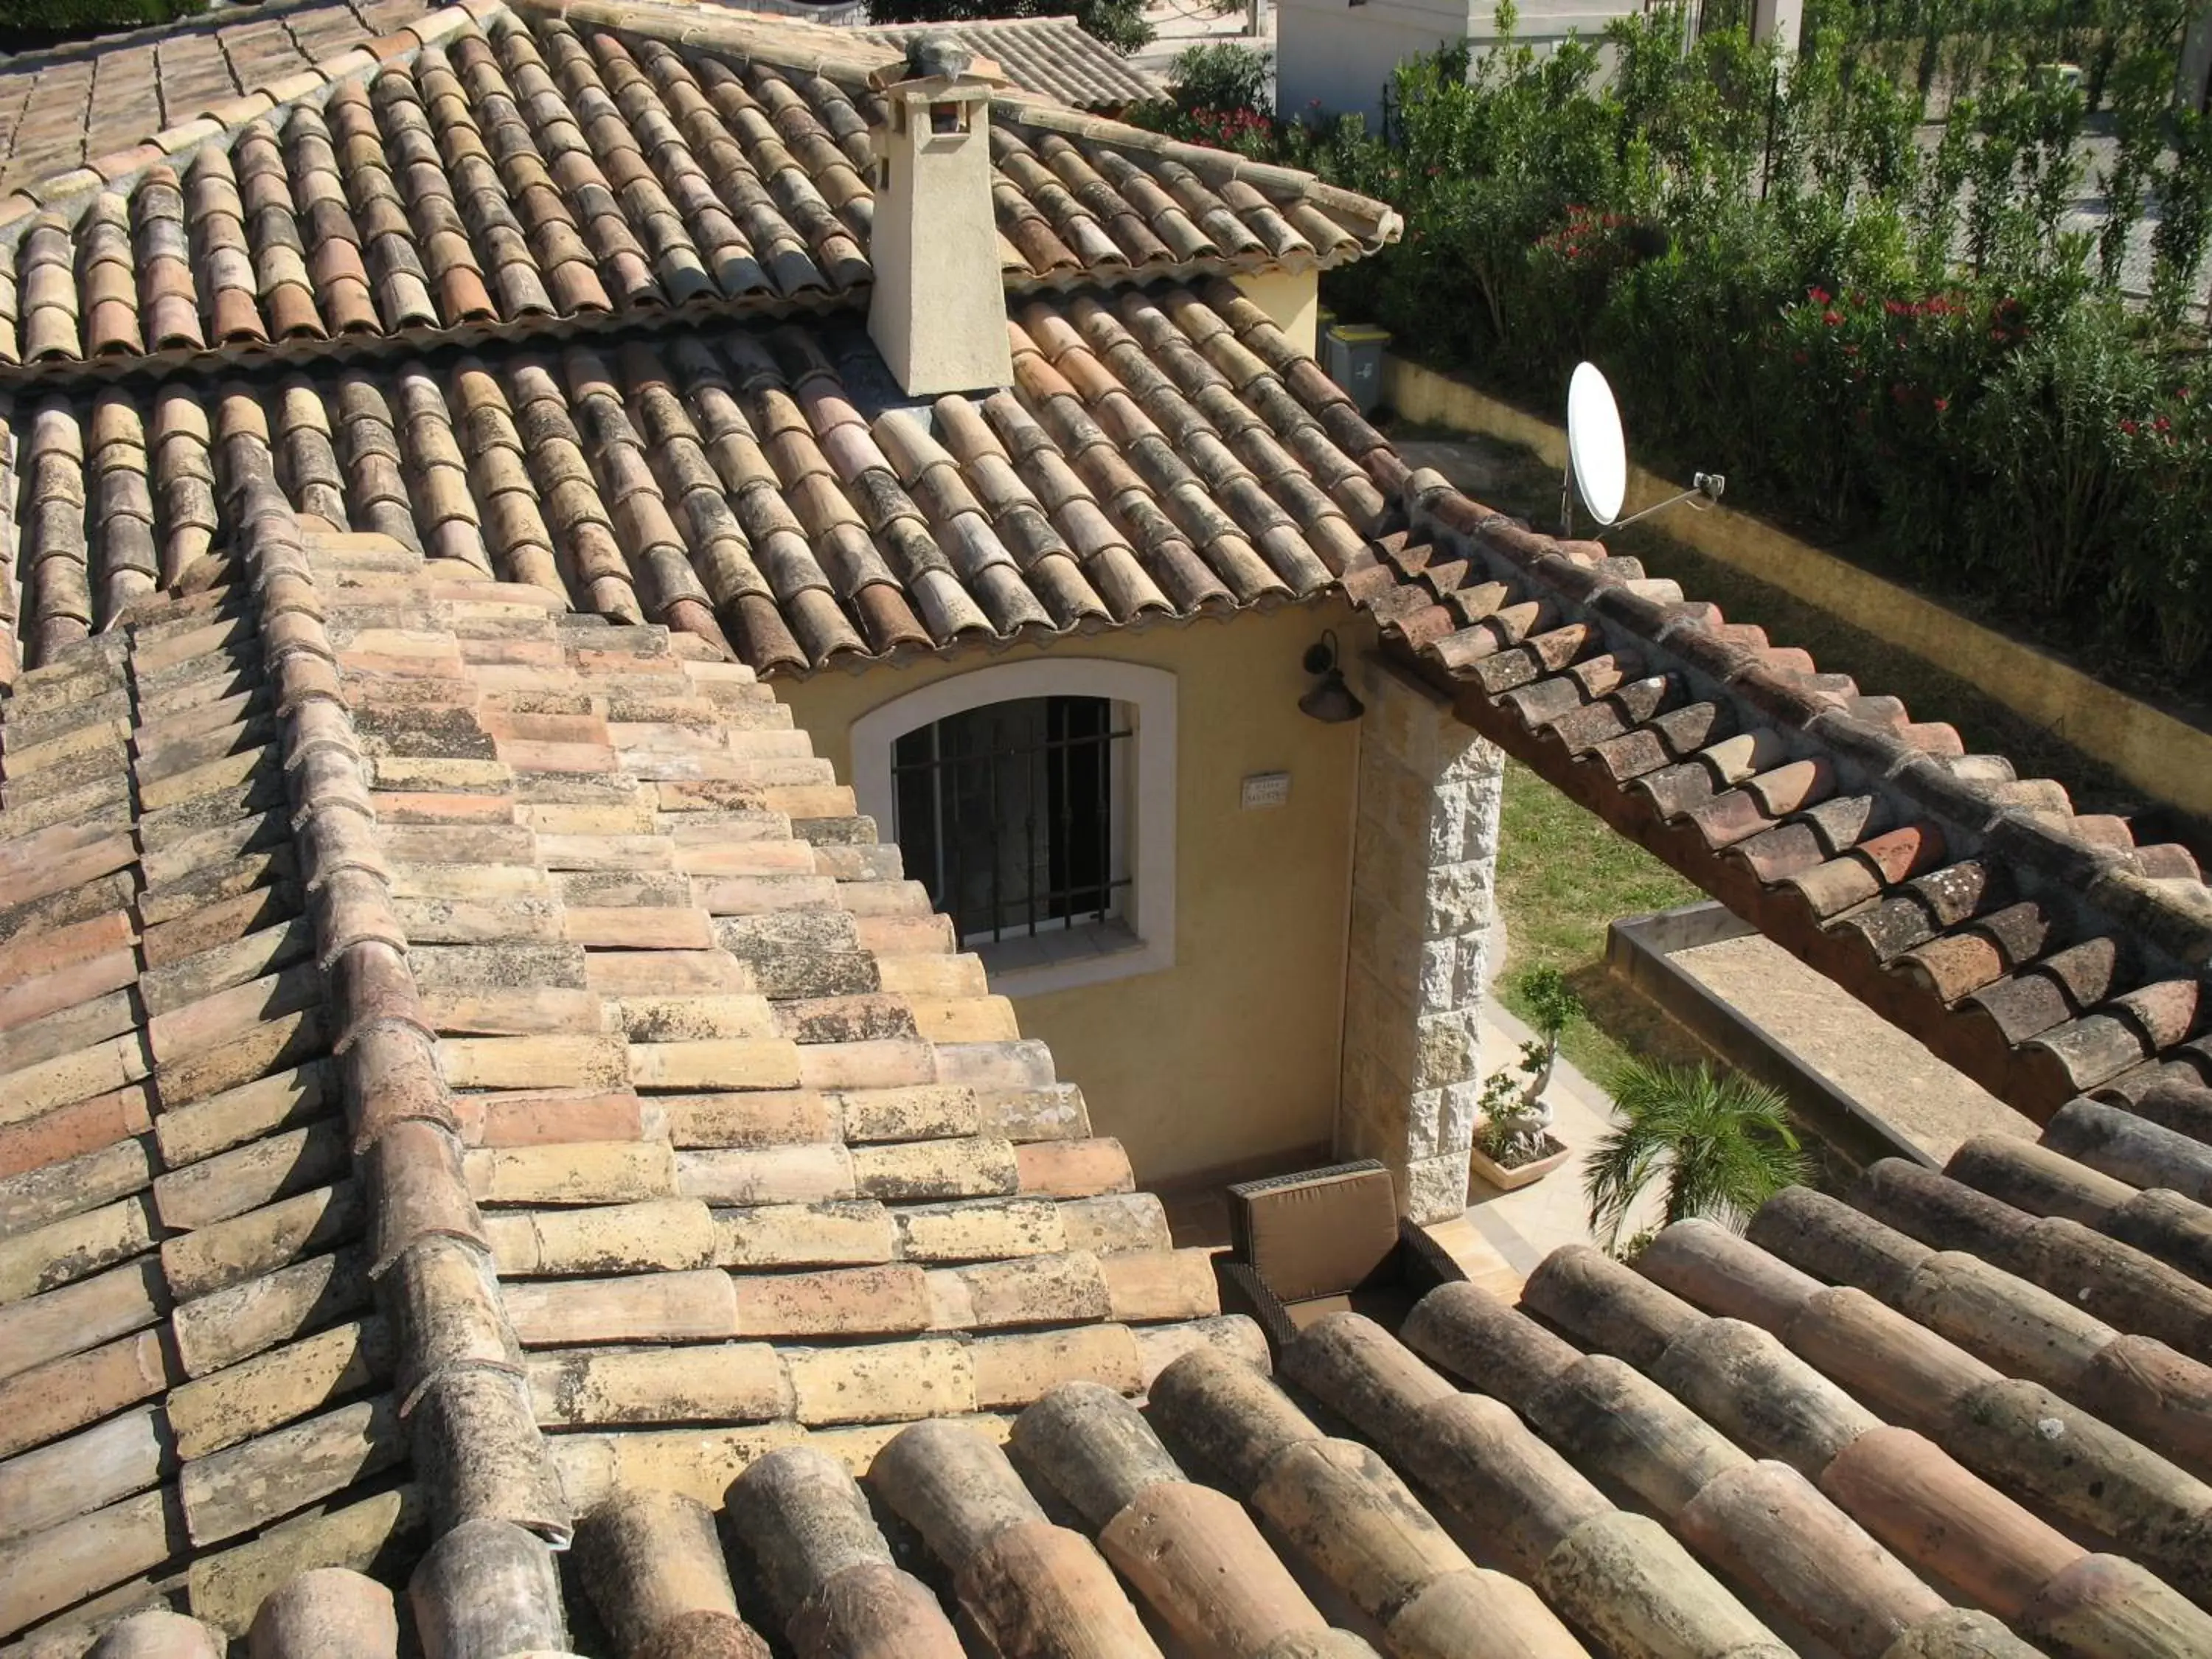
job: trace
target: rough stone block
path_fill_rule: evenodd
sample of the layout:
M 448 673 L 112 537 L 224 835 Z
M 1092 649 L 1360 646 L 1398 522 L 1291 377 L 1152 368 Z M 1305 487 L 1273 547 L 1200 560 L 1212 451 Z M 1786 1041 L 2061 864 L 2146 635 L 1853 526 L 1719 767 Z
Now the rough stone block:
M 1419 1223 L 1433 1223 L 1462 1214 L 1466 1208 L 1469 1164 L 1465 1151 L 1410 1161 L 1401 1175 L 1394 1168 L 1401 1213 Z

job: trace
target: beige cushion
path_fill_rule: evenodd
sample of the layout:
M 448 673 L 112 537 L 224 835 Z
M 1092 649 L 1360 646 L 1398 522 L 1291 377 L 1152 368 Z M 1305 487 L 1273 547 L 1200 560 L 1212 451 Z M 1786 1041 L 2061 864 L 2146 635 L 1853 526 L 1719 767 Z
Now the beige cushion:
M 1401 1284 L 1383 1284 L 1346 1292 L 1286 1304 L 1284 1310 L 1296 1329 L 1304 1330 L 1329 1315 L 1340 1312 L 1358 1313 L 1395 1333 L 1402 1326 L 1418 1299 L 1413 1286 Z
M 1266 1189 L 1246 1196 L 1250 1264 L 1272 1292 L 1285 1304 L 1348 1292 L 1373 1276 L 1387 1261 L 1399 1242 L 1394 1188 L 1386 1169 L 1356 1170 Z

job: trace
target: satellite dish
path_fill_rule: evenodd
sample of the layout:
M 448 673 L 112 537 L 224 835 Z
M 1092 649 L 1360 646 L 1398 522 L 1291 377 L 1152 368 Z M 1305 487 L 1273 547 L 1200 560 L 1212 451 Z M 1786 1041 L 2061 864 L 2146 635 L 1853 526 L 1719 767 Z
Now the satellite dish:
M 1584 361 L 1573 370 L 1568 393 L 1567 425 L 1568 467 L 1561 499 L 1562 534 L 1573 535 L 1571 504 L 1577 496 L 1600 528 L 1623 526 L 1686 501 L 1697 510 L 1708 509 L 1720 500 L 1726 484 L 1723 474 L 1695 472 L 1692 488 L 1623 520 L 1628 469 L 1624 434 L 1617 406 L 1606 379 L 1595 365 Z
M 1599 526 L 1611 526 L 1619 519 L 1625 499 L 1627 477 L 1627 462 L 1623 429 L 1615 402 L 1605 377 L 1593 364 L 1584 361 L 1574 369 L 1568 392 L 1567 429 L 1571 477 L 1583 507 Z

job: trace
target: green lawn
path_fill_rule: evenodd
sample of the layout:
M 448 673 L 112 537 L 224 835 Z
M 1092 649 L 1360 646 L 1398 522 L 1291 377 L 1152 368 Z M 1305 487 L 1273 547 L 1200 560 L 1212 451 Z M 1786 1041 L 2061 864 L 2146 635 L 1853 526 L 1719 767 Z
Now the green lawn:
M 1695 1041 L 1608 972 L 1603 964 L 1607 927 L 1618 918 L 1678 907 L 1704 896 L 1694 886 L 1516 762 L 1509 762 L 1504 792 L 1496 894 L 1507 928 L 1509 964 L 1497 988 L 1503 1005 L 1525 1019 L 1528 1012 L 1519 994 L 1519 976 L 1533 967 L 1555 967 L 1566 975 L 1589 1012 L 1570 1027 L 1561 1045 L 1569 1060 L 1601 1085 L 1631 1053 L 1644 1058 L 1688 1061 L 1705 1057 Z

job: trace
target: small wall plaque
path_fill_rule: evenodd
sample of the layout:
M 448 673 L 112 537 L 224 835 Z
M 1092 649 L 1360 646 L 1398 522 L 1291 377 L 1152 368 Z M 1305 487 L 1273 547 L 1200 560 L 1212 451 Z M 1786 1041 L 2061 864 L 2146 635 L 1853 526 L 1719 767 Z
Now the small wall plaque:
M 1283 806 L 1288 803 L 1291 775 L 1286 772 L 1269 772 L 1246 775 L 1241 781 L 1241 806 L 1246 810 Z

